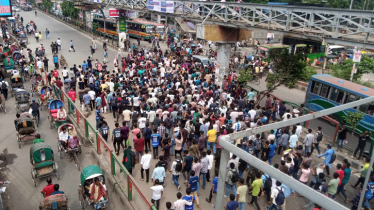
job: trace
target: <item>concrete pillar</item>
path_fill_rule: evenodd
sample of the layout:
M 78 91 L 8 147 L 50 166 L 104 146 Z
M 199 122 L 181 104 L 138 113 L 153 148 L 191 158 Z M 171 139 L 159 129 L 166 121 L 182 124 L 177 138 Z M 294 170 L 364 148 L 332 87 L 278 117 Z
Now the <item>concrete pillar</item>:
M 229 160 L 229 157 L 230 153 L 228 150 L 222 149 L 220 161 L 219 174 L 218 178 L 219 178 L 218 182 L 216 199 L 215 210 L 222 210 L 224 206 L 223 205 L 223 200 L 225 200 L 224 196 L 226 192 L 225 182 L 227 173 L 226 172 L 226 166 Z
M 157 15 L 157 23 L 161 23 L 161 15 Z
M 231 45 L 230 43 L 222 42 L 217 42 L 217 65 L 215 73 L 215 80 L 216 84 L 220 86 L 220 90 L 222 90 L 222 83 L 223 77 L 224 75 L 229 73 L 230 54 L 231 52 Z

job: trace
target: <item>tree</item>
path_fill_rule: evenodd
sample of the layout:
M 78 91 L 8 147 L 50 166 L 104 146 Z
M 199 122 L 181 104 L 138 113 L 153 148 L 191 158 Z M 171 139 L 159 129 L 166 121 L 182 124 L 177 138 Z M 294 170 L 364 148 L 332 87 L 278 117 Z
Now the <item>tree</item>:
M 274 74 L 268 74 L 266 81 L 267 81 L 267 90 L 265 94 L 270 93 L 279 87 L 279 86 L 284 85 L 290 88 L 293 88 L 298 80 L 300 80 L 305 69 L 307 65 L 305 59 L 305 54 L 290 54 L 287 52 L 280 52 L 282 53 L 275 54 L 273 62 L 274 68 L 275 69 Z
M 352 131 L 352 135 L 353 137 L 356 128 L 360 120 L 361 121 L 363 119 L 365 114 L 362 112 L 357 111 L 355 112 L 347 111 L 347 115 L 343 117 L 346 122 L 352 127 L 353 133 Z
M 374 70 L 374 60 L 371 58 L 365 55 L 363 55 L 360 62 L 356 64 L 356 68 L 357 70 L 355 74 L 353 76 L 353 80 L 351 80 L 355 82 L 357 81 L 361 78 L 363 74 L 370 73 L 373 68 Z M 350 80 L 351 73 L 353 66 L 354 62 L 350 59 L 346 59 L 342 64 L 338 65 L 333 65 L 332 68 L 333 72 L 333 76 L 343 79 L 348 80 Z
M 53 2 L 52 2 L 49 0 L 43 0 L 42 4 L 41 2 L 42 7 L 46 10 L 48 9 L 48 11 L 52 11 L 51 10 L 53 6 Z
M 251 70 L 247 68 L 248 69 L 246 69 L 239 71 L 238 81 L 241 85 L 242 84 L 244 83 L 244 84 L 252 79 L 252 72 Z
M 78 15 L 80 11 L 74 7 L 74 2 L 67 1 L 63 1 L 61 5 L 62 12 L 63 16 L 68 17 L 75 19 L 77 19 Z

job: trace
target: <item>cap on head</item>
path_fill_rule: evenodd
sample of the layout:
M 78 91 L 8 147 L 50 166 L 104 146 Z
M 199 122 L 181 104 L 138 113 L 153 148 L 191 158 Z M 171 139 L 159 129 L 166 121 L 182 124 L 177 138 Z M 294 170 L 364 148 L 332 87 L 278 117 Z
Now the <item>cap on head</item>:
M 35 102 L 35 99 L 32 99 L 32 102 Z

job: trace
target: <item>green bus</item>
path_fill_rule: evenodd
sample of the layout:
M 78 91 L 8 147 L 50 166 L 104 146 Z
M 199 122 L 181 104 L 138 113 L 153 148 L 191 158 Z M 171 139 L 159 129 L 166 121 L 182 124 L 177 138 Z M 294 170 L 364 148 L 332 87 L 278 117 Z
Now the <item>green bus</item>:
M 280 43 L 275 43 L 277 44 L 269 44 L 259 45 L 258 48 L 257 55 L 265 58 L 265 60 L 270 60 L 274 59 L 275 54 L 276 54 L 280 52 L 284 52 L 289 50 L 289 45 L 284 45 Z M 320 58 L 320 57 L 325 55 L 326 47 L 326 45 L 314 46 L 310 45 L 309 48 L 307 45 L 303 44 L 298 44 L 300 45 L 296 45 L 296 48 L 295 53 L 303 53 L 307 52 L 307 57 L 311 60 Z

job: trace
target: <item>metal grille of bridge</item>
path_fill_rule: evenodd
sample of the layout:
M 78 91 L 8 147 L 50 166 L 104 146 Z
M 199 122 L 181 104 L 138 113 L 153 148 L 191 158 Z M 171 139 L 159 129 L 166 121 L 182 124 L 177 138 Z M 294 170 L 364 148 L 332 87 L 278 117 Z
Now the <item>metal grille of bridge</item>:
M 188 1 L 174 0 L 174 13 L 159 13 L 167 16 L 180 17 L 198 23 L 211 23 L 230 27 L 251 28 L 261 30 L 276 32 L 281 32 L 288 36 L 305 39 L 309 39 L 331 43 L 370 49 L 374 49 L 374 40 L 372 22 L 374 15 L 373 11 L 358 10 L 336 9 L 321 7 L 289 6 L 257 4 L 204 1 Z M 103 4 L 112 7 L 157 13 L 156 11 L 148 10 L 146 0 L 104 0 Z

